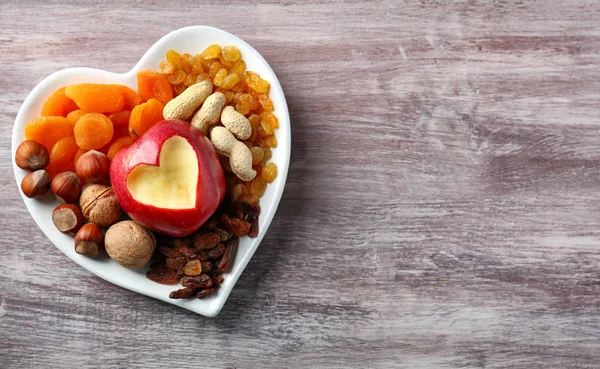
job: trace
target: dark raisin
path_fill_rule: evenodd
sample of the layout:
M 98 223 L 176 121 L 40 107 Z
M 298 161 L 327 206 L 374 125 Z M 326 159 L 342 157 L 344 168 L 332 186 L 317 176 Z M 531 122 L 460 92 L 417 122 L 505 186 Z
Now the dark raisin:
M 195 289 L 187 287 L 181 289 L 173 291 L 169 294 L 169 298 L 174 299 L 186 299 L 190 298 L 195 295 L 196 291 Z
M 207 288 L 213 285 L 212 279 L 207 274 L 201 274 L 197 276 L 186 276 L 181 279 L 181 285 L 185 287 L 196 288 Z
M 217 290 L 214 288 L 208 288 L 203 290 L 202 290 L 196 294 L 196 297 L 199 298 L 204 298 L 214 293 Z
M 222 218 L 223 223 L 226 225 L 228 230 L 237 236 L 243 236 L 247 235 L 250 229 L 250 223 L 247 222 L 240 219 L 234 218 L 230 218 L 226 215 L 223 215 Z
M 217 246 L 211 249 L 207 250 L 208 257 L 211 259 L 217 259 L 221 257 L 225 251 L 225 247 L 224 244 L 218 244 Z
M 169 247 L 168 247 L 163 246 L 158 248 L 158 252 L 169 258 L 176 258 L 182 256 L 180 252 L 176 250 Z
M 247 215 L 246 221 L 247 220 L 250 224 L 250 228 L 248 234 L 248 236 L 254 238 L 258 236 L 259 230 L 259 221 L 260 207 L 258 204 L 254 204 L 250 209 Z
M 224 280 L 223 276 L 219 274 L 220 275 L 215 275 L 211 276 L 212 284 L 213 282 L 213 287 L 217 288 L 222 284 Z
M 202 270 L 205 273 L 211 272 L 213 268 L 213 264 L 209 261 L 203 261 L 205 262 L 201 262 Z
M 219 261 L 217 267 L 217 272 L 219 273 L 230 272 L 236 255 L 239 242 L 239 238 L 234 236 L 231 240 L 226 243 L 226 249 L 222 257 Z
M 205 250 L 200 250 L 196 252 L 196 257 L 195 259 L 202 261 L 200 262 L 208 261 L 210 258 L 208 254 Z
M 177 273 L 174 271 L 167 269 L 159 268 L 161 269 L 155 269 L 148 271 L 146 275 L 148 279 L 158 283 L 170 285 L 175 284 L 179 281 Z
M 179 248 L 179 252 L 188 259 L 193 259 L 197 258 L 197 254 L 195 249 L 185 246 Z
M 166 262 L 166 268 L 174 271 L 178 271 L 183 268 L 187 261 L 186 257 L 180 256 L 182 257 L 174 258 L 167 258 L 165 264 Z
M 205 234 L 196 234 L 194 238 L 194 247 L 197 249 L 208 249 L 213 248 L 220 242 L 221 238 L 218 234 L 214 233 L 207 233 Z
M 225 230 L 218 228 L 217 228 L 212 231 L 220 236 L 220 241 L 223 242 L 229 240 L 233 235 L 233 234 Z

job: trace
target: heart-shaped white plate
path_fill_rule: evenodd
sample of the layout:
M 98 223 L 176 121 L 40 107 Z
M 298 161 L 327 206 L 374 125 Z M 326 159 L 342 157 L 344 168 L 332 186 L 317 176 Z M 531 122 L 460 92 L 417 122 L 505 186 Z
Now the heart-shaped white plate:
M 145 277 L 147 269 L 129 270 L 106 258 L 97 260 L 74 253 L 73 237 L 59 232 L 54 226 L 51 220 L 51 213 L 58 204 L 50 194 L 41 199 L 30 199 L 22 195 L 24 201 L 33 218 L 44 233 L 64 254 L 83 267 L 98 276 L 110 282 L 133 291 L 188 309 L 202 315 L 212 317 L 216 316 L 223 306 L 236 282 L 263 238 L 272 220 L 282 195 L 289 166 L 291 139 L 290 119 L 284 93 L 274 72 L 262 56 L 248 44 L 239 38 L 227 32 L 209 26 L 194 26 L 173 31 L 162 38 L 151 47 L 132 70 L 124 74 L 118 74 L 90 68 L 72 68 L 61 70 L 49 76 L 39 83 L 26 98 L 17 115 L 12 134 L 12 154 L 13 158 L 17 147 L 24 139 L 24 127 L 30 121 L 39 116 L 43 102 L 55 91 L 63 86 L 79 83 L 112 83 L 126 85 L 137 90 L 136 72 L 145 69 L 158 70 L 158 65 L 164 58 L 167 50 L 174 49 L 181 53 L 197 54 L 210 44 L 233 45 L 239 47 L 248 69 L 258 73 L 271 84 L 270 96 L 275 106 L 274 114 L 278 117 L 280 126 L 276 133 L 278 145 L 273 151 L 272 161 L 278 166 L 278 175 L 275 181 L 268 185 L 266 192 L 260 201 L 259 236 L 254 239 L 247 237 L 241 238 L 237 255 L 231 273 L 224 275 L 224 281 L 217 293 L 205 299 L 177 300 L 169 299 L 168 295 L 173 290 L 182 287 L 161 285 L 151 281 Z M 14 173 L 19 188 L 23 177 L 27 172 L 16 166 L 13 159 Z

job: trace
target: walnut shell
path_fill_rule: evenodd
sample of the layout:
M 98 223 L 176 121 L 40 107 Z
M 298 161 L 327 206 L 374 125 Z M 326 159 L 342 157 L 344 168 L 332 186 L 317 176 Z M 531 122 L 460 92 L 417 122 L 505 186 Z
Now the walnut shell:
M 80 206 L 83 217 L 87 219 L 90 222 L 97 224 L 102 227 L 107 227 L 118 221 L 122 215 L 122 211 L 115 193 L 111 187 L 103 185 L 94 184 L 84 188 L 80 198 Z
M 125 267 L 132 269 L 139 269 L 148 263 L 152 256 L 156 247 L 156 240 L 154 234 L 134 221 L 126 220 L 113 225 L 107 230 L 104 240 L 106 252 L 115 261 Z

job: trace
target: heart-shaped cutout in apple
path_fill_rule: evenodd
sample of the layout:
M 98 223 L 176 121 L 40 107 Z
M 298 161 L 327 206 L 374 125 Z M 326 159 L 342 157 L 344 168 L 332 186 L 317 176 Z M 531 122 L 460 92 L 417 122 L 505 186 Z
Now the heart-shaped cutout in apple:
M 191 128 L 189 123 L 176 120 L 165 120 L 155 125 L 131 146 L 119 152 L 112 161 L 110 171 L 111 183 L 123 210 L 135 221 L 153 230 L 175 237 L 184 237 L 196 231 L 217 209 L 224 197 L 226 189 L 224 175 L 217 155 L 211 143 L 202 133 Z

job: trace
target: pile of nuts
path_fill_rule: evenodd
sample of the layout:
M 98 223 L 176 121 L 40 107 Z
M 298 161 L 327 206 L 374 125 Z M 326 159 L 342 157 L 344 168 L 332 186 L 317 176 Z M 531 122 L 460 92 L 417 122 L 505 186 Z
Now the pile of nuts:
M 52 220 L 58 231 L 74 235 L 74 248 L 77 253 L 95 258 L 105 250 L 109 256 L 123 266 L 130 268 L 140 268 L 148 263 L 156 247 L 156 241 L 153 233 L 130 220 L 119 221 L 124 216 L 116 196 L 111 187 L 104 184 L 109 182 L 109 172 L 110 162 L 105 154 L 92 150 L 81 156 L 76 163 L 76 172 L 63 172 L 56 175 L 52 180 L 44 169 L 48 163 L 48 150 L 43 146 L 34 140 L 26 140 L 20 144 L 16 152 L 15 162 L 20 168 L 33 171 L 24 176 L 21 186 L 24 195 L 31 198 L 44 196 L 50 190 L 60 204 L 53 210 Z M 88 185 L 82 188 L 82 178 Z M 102 230 L 107 228 L 106 235 Z

